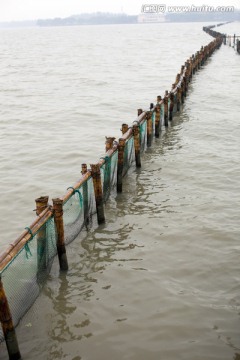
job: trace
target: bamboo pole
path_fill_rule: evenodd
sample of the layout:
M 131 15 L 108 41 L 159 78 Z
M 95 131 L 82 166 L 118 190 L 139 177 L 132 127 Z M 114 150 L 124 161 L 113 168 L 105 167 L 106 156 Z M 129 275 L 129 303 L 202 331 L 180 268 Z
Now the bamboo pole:
M 141 155 L 140 151 L 141 147 L 140 140 L 140 127 L 138 123 L 134 123 L 133 126 L 132 130 L 133 130 L 134 143 L 135 155 L 135 159 L 136 167 L 141 167 Z
M 95 197 L 97 214 L 98 224 L 100 224 L 105 223 L 104 206 L 103 195 L 101 179 L 101 174 L 100 165 L 98 164 L 92 164 L 90 165 L 91 169 L 91 172 L 93 181 Z
M 53 201 L 54 219 L 56 231 L 57 239 L 57 249 L 60 268 L 60 270 L 65 271 L 69 270 L 68 269 L 68 264 L 65 245 L 64 231 L 63 212 L 63 200 L 59 198 L 56 198 L 51 201 Z
M 16 333 L 14 327 L 11 313 L 9 305 L 4 289 L 2 282 L 1 275 L 0 276 L 0 320 L 2 327 L 3 333 L 5 340 L 7 348 L 9 359 L 10 360 L 20 360 L 21 356 L 18 344 Z
M 123 174 L 124 160 L 124 156 L 125 144 L 126 140 L 122 138 L 119 139 L 118 150 L 118 159 L 117 176 L 117 192 L 120 193 L 122 192 L 122 182 Z
M 146 118 L 147 120 L 147 147 L 151 147 L 152 143 L 152 134 L 153 130 L 152 132 L 153 126 L 152 117 L 152 113 L 153 112 L 149 111 L 148 110 Z
M 37 254 L 38 272 L 38 276 L 40 275 L 41 278 L 41 272 L 47 269 L 47 251 L 46 244 L 47 240 L 46 231 L 46 224 L 44 224 L 40 229 L 38 232 L 37 237 Z M 36 215 L 38 216 L 40 215 L 42 211 L 46 210 L 48 207 L 48 201 L 49 197 L 47 196 L 43 196 L 36 199 L 35 198 L 36 208 Z
M 85 225 L 88 225 L 89 223 L 89 210 L 88 193 L 88 182 L 87 180 L 82 184 L 83 194 L 83 201 L 84 219 Z M 87 167 L 87 163 L 86 165 L 85 163 L 81 165 L 82 172 L 81 170 L 82 175 L 86 175 L 88 171 Z

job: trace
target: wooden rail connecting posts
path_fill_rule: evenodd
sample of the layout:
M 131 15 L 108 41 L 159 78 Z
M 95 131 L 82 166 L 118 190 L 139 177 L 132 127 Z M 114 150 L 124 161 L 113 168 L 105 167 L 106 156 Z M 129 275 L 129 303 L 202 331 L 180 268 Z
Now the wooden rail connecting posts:
M 117 180 L 116 189 L 119 194 L 123 189 L 123 172 L 126 160 L 129 167 L 128 159 L 125 152 L 125 147 L 130 139 L 133 138 L 134 144 L 135 159 L 136 167 L 141 167 L 141 152 L 145 146 L 145 138 L 140 129 L 144 129 L 143 124 L 147 121 L 147 146 L 151 146 L 154 132 L 155 132 L 155 137 L 159 137 L 162 123 L 167 127 L 168 125 L 168 120 L 172 120 L 174 113 L 174 106 L 179 113 L 188 89 L 188 86 L 193 76 L 213 53 L 217 49 L 220 47 L 226 36 L 215 31 L 210 27 L 205 27 L 204 30 L 215 38 L 208 45 L 203 47 L 188 59 L 181 68 L 181 72 L 177 74 L 175 82 L 170 92 L 166 91 L 163 100 L 160 94 L 157 98 L 156 105 L 151 103 L 150 111 L 144 111 L 138 108 L 138 117 L 130 127 L 126 124 L 122 124 L 122 136 L 117 143 L 114 137 L 106 138 L 106 142 L 105 147 L 106 153 L 105 157 L 101 158 L 97 164 L 92 164 L 89 171 L 86 164 L 82 164 L 82 176 L 73 187 L 69 188 L 67 192 L 63 197 L 53 199 L 53 206 L 48 205 L 48 197 L 46 196 L 36 199 L 36 212 L 37 216 L 35 220 L 0 256 L 0 320 L 10 360 L 19 360 L 21 357 L 11 315 L 11 299 L 7 299 L 2 280 L 4 275 L 4 271 L 8 268 L 17 256 L 30 241 L 37 241 L 38 254 L 37 263 L 38 263 L 37 272 L 47 269 L 46 243 L 47 239 L 46 225 L 49 220 L 54 218 L 56 237 L 56 244 L 59 261 L 60 269 L 64 271 L 68 270 L 68 262 L 66 253 L 65 242 L 63 211 L 63 206 L 80 187 L 82 187 L 82 192 L 84 216 L 84 223 L 88 224 L 90 215 L 89 204 L 89 196 L 88 181 L 92 176 L 98 223 L 101 224 L 105 222 L 103 191 L 111 187 L 110 176 L 111 167 L 110 165 L 111 157 L 116 151 L 118 156 L 117 163 Z M 101 167 L 105 165 L 104 172 L 105 178 L 103 186 L 101 180 Z M 155 116 L 155 130 L 153 127 L 153 116 Z

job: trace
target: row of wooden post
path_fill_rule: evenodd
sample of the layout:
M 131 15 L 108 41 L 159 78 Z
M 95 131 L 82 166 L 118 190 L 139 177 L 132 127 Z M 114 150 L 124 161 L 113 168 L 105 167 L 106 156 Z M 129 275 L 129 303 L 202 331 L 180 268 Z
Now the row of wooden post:
M 117 143 L 114 137 L 107 137 L 105 149 L 107 156 L 98 163 L 90 165 L 92 169 L 88 170 L 86 164 L 82 164 L 82 176 L 86 177 L 88 173 L 92 178 L 94 189 L 97 217 L 99 225 L 105 223 L 104 204 L 104 197 L 101 179 L 101 167 L 105 161 L 105 166 L 115 151 L 118 151 L 117 172 L 117 192 L 121 194 L 123 187 L 124 151 L 128 140 L 133 136 L 135 156 L 135 163 L 137 168 L 141 168 L 141 143 L 140 126 L 143 121 L 146 121 L 147 129 L 147 148 L 152 145 L 153 136 L 160 137 L 162 119 L 166 127 L 173 118 L 174 108 L 179 112 L 187 93 L 189 83 L 194 73 L 203 65 L 205 61 L 221 44 L 222 38 L 219 37 L 208 45 L 204 47 L 189 58 L 181 68 L 180 74 L 178 74 L 170 92 L 166 91 L 163 99 L 159 94 L 155 105 L 151 102 L 149 111 L 144 111 L 138 108 L 138 118 L 129 129 L 127 124 L 122 124 L 122 136 Z M 48 196 L 44 196 L 35 200 L 36 204 L 36 213 L 38 217 L 48 208 L 54 218 L 56 234 L 57 248 L 60 270 L 64 271 L 68 271 L 68 263 L 65 244 L 63 210 L 64 198 L 57 198 L 53 199 L 53 206 L 49 206 L 48 201 Z M 19 348 L 8 301 L 3 286 L 2 281 L 0 276 L 0 320 L 10 360 L 17 360 L 21 359 Z M 38 257 L 38 269 L 39 273 L 47 269 L 46 244 L 46 223 L 38 231 L 37 237 Z M 81 183 L 83 191 L 83 200 L 84 222 L 88 225 L 89 219 L 88 188 L 88 181 L 86 180 Z M 74 193 L 77 185 L 69 190 L 68 198 Z M 110 178 L 107 178 L 106 188 L 110 186 Z M 155 128 L 153 128 L 153 114 L 155 114 Z M 160 111 L 163 110 L 162 117 Z
M 240 36 L 236 36 L 236 34 L 235 34 L 232 36 L 225 34 L 219 32 L 212 29 L 223 25 L 226 25 L 228 22 L 224 23 L 220 23 L 216 25 L 212 25 L 204 27 L 203 26 L 203 31 L 216 38 L 221 36 L 223 44 L 226 45 L 232 46 L 233 45 L 233 49 L 234 47 L 239 55 L 240 53 L 240 39 L 239 41 Z M 233 41 L 233 44 L 232 43 Z

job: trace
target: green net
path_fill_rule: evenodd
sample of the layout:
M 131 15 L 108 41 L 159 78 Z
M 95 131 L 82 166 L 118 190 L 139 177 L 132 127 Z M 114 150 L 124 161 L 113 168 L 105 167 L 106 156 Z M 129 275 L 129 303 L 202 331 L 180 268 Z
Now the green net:
M 84 219 L 83 196 L 83 192 L 82 187 L 78 189 L 76 189 L 74 194 L 70 197 L 68 201 L 64 203 L 63 208 L 64 234 L 65 232 L 65 243 L 68 244 L 72 241 L 74 240 L 81 230 L 84 224 Z
M 142 152 L 146 149 L 147 143 L 147 121 L 145 120 L 140 126 L 140 138 L 141 152 Z
M 127 172 L 129 168 L 130 168 L 132 163 L 134 160 L 134 138 L 132 137 L 126 141 L 124 152 L 124 156 L 123 173 L 123 177 Z
M 32 305 L 35 301 L 50 271 L 54 257 L 57 253 L 56 244 L 56 236 L 54 222 L 53 218 L 50 218 L 38 231 L 32 238 L 0 273 L 12 315 L 14 326 L 18 324 L 20 320 Z M 0 331 L 0 340 L 3 340 L 3 335 Z

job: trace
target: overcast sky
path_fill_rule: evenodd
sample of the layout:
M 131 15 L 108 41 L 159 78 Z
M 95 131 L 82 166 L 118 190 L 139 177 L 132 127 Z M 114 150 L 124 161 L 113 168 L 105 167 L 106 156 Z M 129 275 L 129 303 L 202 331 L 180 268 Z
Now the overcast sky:
M 42 18 L 64 17 L 85 12 L 94 12 L 98 11 L 105 12 L 116 12 L 118 13 L 123 12 L 129 14 L 133 14 L 138 15 L 141 11 L 142 4 L 166 4 L 166 6 L 173 5 L 183 6 L 192 4 L 196 6 L 204 5 L 213 6 L 233 6 L 236 8 L 240 8 L 240 0 L 230 0 L 229 2 L 220 0 L 208 0 L 204 1 L 202 0 L 170 0 L 156 1 L 132 0 L 107 0 L 0 0 L 0 21 L 25 20 L 32 20 Z

